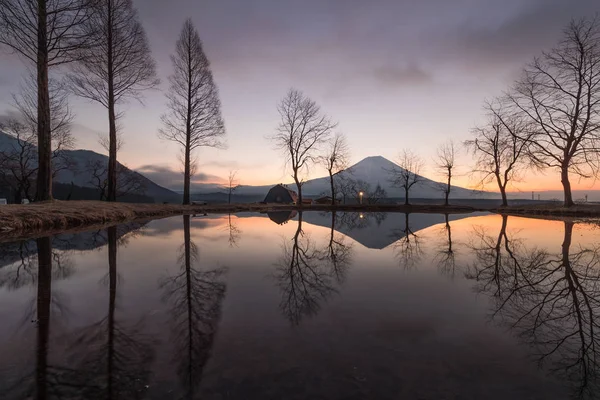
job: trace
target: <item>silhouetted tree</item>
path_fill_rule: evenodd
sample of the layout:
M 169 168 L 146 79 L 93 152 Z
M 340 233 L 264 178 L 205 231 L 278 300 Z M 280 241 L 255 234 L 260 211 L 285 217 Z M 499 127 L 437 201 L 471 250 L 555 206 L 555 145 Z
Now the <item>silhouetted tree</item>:
M 39 168 L 37 147 L 38 143 L 37 126 L 37 88 L 34 84 L 35 80 L 32 76 L 22 84 L 20 93 L 12 96 L 18 114 L 0 122 L 0 129 L 13 138 L 0 151 L 0 175 L 4 183 L 12 187 L 16 194 L 16 201 L 20 202 L 22 198 L 33 200 L 33 194 L 32 189 L 38 176 Z M 51 165 L 52 179 L 61 170 L 72 168 L 74 164 L 65 150 L 72 149 L 74 145 L 74 139 L 70 131 L 71 123 L 73 116 L 69 110 L 67 93 L 57 81 L 50 80 L 49 87 L 51 118 Z
M 564 194 L 564 205 L 568 207 L 574 204 L 571 191 L 570 174 L 575 174 L 582 177 L 597 177 L 600 166 L 599 149 L 600 143 L 600 20 L 597 16 L 591 18 L 572 21 L 565 30 L 563 38 L 552 50 L 545 52 L 524 69 L 523 76 L 514 86 L 507 96 L 512 106 L 532 126 L 528 131 L 536 133 L 531 137 L 524 137 L 517 132 L 517 136 L 528 143 L 528 154 L 535 165 L 541 168 L 552 168 L 560 171 Z
M 292 170 L 292 175 L 298 190 L 298 204 L 302 206 L 302 186 L 304 182 L 301 175 L 309 170 L 310 165 L 317 160 L 319 148 L 326 143 L 337 124 L 332 122 L 321 110 L 319 106 L 297 89 L 290 89 L 287 94 L 277 106 L 281 119 L 276 132 L 271 138 L 278 149 L 282 151 Z
M 117 163 L 117 198 L 131 194 L 144 195 L 146 187 L 142 176 L 129 169 L 121 163 Z M 86 164 L 85 170 L 90 174 L 90 184 L 99 191 L 99 200 L 108 200 L 108 165 L 102 160 L 89 160 Z
M 74 66 L 69 78 L 73 92 L 79 96 L 96 102 L 108 109 L 109 135 L 109 153 L 107 201 L 116 201 L 117 193 L 117 115 L 116 106 L 130 98 L 140 99 L 142 91 L 155 87 L 159 82 L 156 76 L 155 62 L 152 58 L 146 36 L 135 9 L 132 0 L 95 0 L 91 17 L 84 23 L 84 32 L 94 39 L 94 46 L 81 49 L 78 53 L 78 61 Z
M 455 158 L 456 152 L 454 142 L 451 140 L 445 143 L 438 148 L 436 158 L 435 160 L 436 166 L 446 177 L 446 184 L 440 186 L 441 189 L 444 195 L 444 205 L 449 206 L 449 196 L 452 188 L 451 183 L 453 175 L 453 170 L 455 166 Z
M 180 378 L 185 392 L 183 397 L 191 399 L 196 398 L 194 392 L 200 381 L 204 367 L 210 358 L 214 337 L 217 331 L 221 313 L 221 304 L 225 296 L 226 286 L 222 279 L 226 271 L 225 267 L 207 270 L 199 268 L 199 255 L 197 245 L 191 240 L 190 229 L 190 216 L 186 214 L 183 218 L 184 230 L 184 242 L 180 250 L 180 255 L 178 259 L 180 270 L 177 275 L 165 278 L 161 283 L 160 287 L 164 292 L 164 300 L 171 308 L 171 317 L 172 341 L 176 348 L 173 358 L 179 364 L 177 371 Z
M 5 45 L 35 65 L 37 88 L 36 92 L 37 101 L 36 108 L 38 164 L 36 191 L 36 200 L 52 200 L 52 148 L 51 127 L 52 123 L 51 98 L 49 90 L 49 68 L 71 61 L 75 53 L 88 46 L 92 38 L 80 29 L 90 17 L 90 0 L 0 0 L 0 43 Z
M 241 185 L 239 185 L 237 177 L 237 171 L 230 171 L 229 174 L 227 183 L 223 187 L 223 189 L 227 191 L 228 197 L 228 204 L 231 204 L 231 200 L 232 196 L 234 193 Z
M 409 192 L 414 186 L 423 181 L 424 178 L 420 175 L 424 166 L 423 162 L 420 157 L 410 151 L 404 150 L 400 155 L 397 162 L 398 167 L 394 167 L 388 171 L 391 175 L 391 181 L 392 185 L 404 190 L 405 198 L 405 205 L 409 205 Z
M 527 134 L 527 127 L 519 115 L 513 113 L 503 105 L 501 100 L 486 105 L 489 113 L 486 125 L 473 129 L 474 139 L 465 141 L 465 145 L 471 152 L 475 159 L 474 172 L 481 177 L 480 184 L 481 188 L 495 180 L 501 194 L 503 207 L 508 205 L 506 190 L 509 183 L 519 179 L 519 174 L 526 165 L 525 157 L 529 140 L 522 140 Z
M 170 85 L 167 95 L 169 112 L 162 116 L 163 127 L 159 132 L 159 137 L 178 143 L 182 148 L 182 154 L 184 173 L 184 181 L 183 204 L 190 204 L 190 184 L 192 173 L 192 154 L 200 147 L 224 147 L 223 140 L 225 132 L 217 86 L 214 82 L 208 59 L 205 55 L 199 35 L 192 22 L 189 18 L 184 24 L 176 45 L 176 52 L 171 58 L 174 70 L 173 74 L 169 77 Z
M 329 146 L 326 153 L 322 158 L 322 162 L 327 170 L 330 178 L 330 186 L 332 202 L 334 206 L 337 198 L 336 187 L 334 180 L 334 176 L 347 169 L 349 164 L 350 157 L 350 153 L 345 136 L 341 133 L 336 133 L 334 137 L 329 140 Z

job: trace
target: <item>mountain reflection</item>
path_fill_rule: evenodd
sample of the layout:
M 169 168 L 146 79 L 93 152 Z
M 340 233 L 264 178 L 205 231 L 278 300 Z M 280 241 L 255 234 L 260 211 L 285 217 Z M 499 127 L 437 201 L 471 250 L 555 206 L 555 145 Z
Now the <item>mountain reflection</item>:
M 169 307 L 171 318 L 171 341 L 175 347 L 173 361 L 178 365 L 177 371 L 184 393 L 180 398 L 195 399 L 195 391 L 200 382 L 203 370 L 211 355 L 211 351 L 221 314 L 221 305 L 225 295 L 226 286 L 222 279 L 227 269 L 222 267 L 208 270 L 199 268 L 200 260 L 198 246 L 191 240 L 190 225 L 190 217 L 186 215 L 183 219 L 184 243 L 180 248 L 177 263 L 180 269 L 176 275 L 164 278 L 160 284 L 160 288 L 163 292 L 163 298 Z
M 592 398 L 599 388 L 598 377 L 600 354 L 600 327 L 598 323 L 600 308 L 600 244 L 572 246 L 574 222 L 564 221 L 563 241 L 560 250 L 556 253 L 530 246 L 522 239 L 507 234 L 508 217 L 504 215 L 498 236 L 490 236 L 482 228 L 474 230 L 474 239 L 471 245 L 476 261 L 467 273 L 467 277 L 476 281 L 478 291 L 489 295 L 494 301 L 492 319 L 508 327 L 525 343 L 531 346 L 536 360 L 561 377 L 571 382 L 576 395 L 583 398 Z
M 351 263 L 352 251 L 352 246 L 346 242 L 344 236 L 335 233 L 336 213 L 332 213 L 329 239 L 324 246 L 320 246 L 309 234 L 304 232 L 302 228 L 302 212 L 298 214 L 297 228 L 291 240 L 284 238 L 281 248 L 283 253 L 276 265 L 274 276 L 280 289 L 281 295 L 280 309 L 292 325 L 298 325 L 303 317 L 316 315 L 320 309 L 322 303 L 338 290 L 336 286 L 344 281 L 348 269 Z

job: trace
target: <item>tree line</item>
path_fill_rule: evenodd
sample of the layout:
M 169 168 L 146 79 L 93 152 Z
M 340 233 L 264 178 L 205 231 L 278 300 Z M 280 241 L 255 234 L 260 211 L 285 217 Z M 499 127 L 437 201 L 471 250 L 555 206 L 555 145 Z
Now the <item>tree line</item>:
M 485 103 L 486 122 L 472 129 L 471 138 L 463 143 L 475 162 L 471 169 L 471 175 L 478 178 L 478 187 L 485 188 L 489 183 L 497 185 L 504 206 L 508 205 L 507 188 L 514 182 L 522 180 L 525 170 L 531 170 L 539 172 L 558 171 L 563 188 L 565 208 L 574 205 L 571 186 L 572 177 L 597 178 L 600 168 L 600 16 L 572 21 L 565 29 L 561 40 L 555 47 L 536 58 L 523 69 L 521 76 L 501 95 Z M 291 89 L 278 106 L 280 121 L 276 134 L 271 137 L 277 148 L 283 151 L 298 189 L 299 202 L 302 203 L 302 177 L 319 160 L 323 160 L 330 177 L 332 204 L 335 203 L 336 191 L 334 176 L 347 168 L 348 148 L 341 134 L 332 135 L 338 123 L 333 123 L 315 102 L 296 89 Z M 392 185 L 404 191 L 405 204 L 409 204 L 410 190 L 422 180 L 423 159 L 408 150 L 401 152 L 396 166 L 390 172 Z M 450 140 L 439 147 L 434 161 L 436 168 L 445 179 L 438 186 L 444 197 L 444 204 L 448 206 L 457 150 L 454 141 Z
M 124 167 L 117 162 L 117 153 L 122 142 L 118 123 L 125 113 L 119 108 L 130 99 L 141 99 L 147 90 L 155 89 L 160 84 L 145 32 L 131 0 L 0 0 L 0 44 L 23 58 L 32 72 L 26 79 L 28 90 L 17 98 L 25 98 L 26 102 L 15 101 L 17 116 L 2 124 L 1 128 L 16 139 L 20 147 L 26 147 L 28 168 L 23 168 L 22 148 L 10 154 L 18 160 L 4 160 L 2 170 L 11 174 L 11 182 L 21 181 L 16 185 L 20 196 L 31 197 L 29 186 L 35 181 L 35 201 L 52 200 L 52 181 L 60 167 L 56 156 L 65 154 L 60 150 L 72 148 L 73 138 L 69 132 L 73 117 L 67 103 L 67 94 L 73 94 L 98 104 L 107 111 L 108 135 L 102 142 L 108 153 L 108 164 L 101 176 L 102 165 L 89 166 L 106 200 L 115 202 L 122 188 L 136 186 L 130 182 L 120 183 L 118 178 Z M 190 178 L 194 169 L 193 152 L 200 146 L 221 147 L 225 133 L 217 89 L 198 34 L 189 18 L 184 24 L 174 53 L 171 57 L 173 68 L 166 97 L 168 110 L 162 117 L 163 128 L 158 135 L 181 145 L 184 170 L 184 205 L 190 202 Z M 68 137 L 68 147 L 60 140 Z M 53 91 L 54 80 L 60 88 Z

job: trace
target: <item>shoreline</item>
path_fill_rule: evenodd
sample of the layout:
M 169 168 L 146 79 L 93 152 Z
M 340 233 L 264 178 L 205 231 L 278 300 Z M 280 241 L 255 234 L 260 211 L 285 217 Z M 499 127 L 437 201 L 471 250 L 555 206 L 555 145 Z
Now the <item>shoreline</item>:
M 118 203 L 95 201 L 54 201 L 21 205 L 5 205 L 0 207 L 0 242 L 19 240 L 52 235 L 67 232 L 76 232 L 101 228 L 133 221 L 145 221 L 179 215 L 216 213 L 223 214 L 246 212 L 270 212 L 299 210 L 328 212 L 335 211 L 358 212 L 393 212 L 412 213 L 465 214 L 477 212 L 488 212 L 506 215 L 543 218 L 570 217 L 600 217 L 600 205 L 577 205 L 569 209 L 553 206 L 526 206 L 499 208 L 486 208 L 463 206 L 425 205 L 370 204 L 334 205 L 307 205 L 300 207 L 293 205 L 263 204 L 252 203 L 244 204 L 190 205 Z

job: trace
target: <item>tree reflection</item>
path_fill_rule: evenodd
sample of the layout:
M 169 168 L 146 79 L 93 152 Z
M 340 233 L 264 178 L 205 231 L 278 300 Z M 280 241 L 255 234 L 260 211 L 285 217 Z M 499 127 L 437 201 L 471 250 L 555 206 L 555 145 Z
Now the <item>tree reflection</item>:
M 600 245 L 572 248 L 573 222 L 565 221 L 563 241 L 559 255 L 535 248 L 529 248 L 519 239 L 510 239 L 506 233 L 507 217 L 503 217 L 501 230 L 497 238 L 493 239 L 480 230 L 476 232 L 477 246 L 473 246 L 477 262 L 466 276 L 478 282 L 477 290 L 490 294 L 495 301 L 492 317 L 515 331 L 521 339 L 530 344 L 538 361 L 574 384 L 574 389 L 579 397 L 591 397 L 599 388 L 598 381 L 600 341 L 598 321 L 598 313 L 600 309 Z
M 39 269 L 38 265 L 39 257 L 39 247 L 36 251 L 40 239 L 5 244 L 0 247 L 0 254 L 7 259 L 16 259 L 17 261 L 1 269 L 0 270 L 0 288 L 5 287 L 10 290 L 15 290 L 27 286 L 35 285 L 38 281 L 38 277 Z M 57 239 L 43 238 L 51 241 L 50 247 L 51 257 L 54 261 L 54 266 L 51 270 L 54 279 L 65 279 L 72 275 L 74 271 L 73 263 L 67 251 L 59 250 L 53 250 L 53 243 Z
M 304 316 L 313 316 L 320 310 L 320 304 L 337 291 L 334 285 L 334 273 L 324 260 L 324 252 L 318 248 L 316 244 L 309 235 L 302 231 L 302 212 L 299 213 L 297 228 L 290 244 L 285 238 L 282 245 L 282 256 L 276 264 L 274 276 L 280 289 L 282 297 L 280 304 L 280 308 L 285 317 L 294 325 L 298 325 Z M 341 248 L 334 241 L 330 241 L 332 253 L 327 253 L 328 257 L 332 256 L 343 277 L 343 271 L 349 261 L 348 249 L 344 254 L 335 253 Z
M 449 276 L 453 278 L 455 273 L 456 265 L 456 252 L 453 246 L 452 238 L 452 234 L 451 227 L 449 221 L 449 215 L 445 213 L 445 223 L 442 228 L 442 232 L 446 235 L 446 239 L 444 244 L 438 249 L 435 255 L 435 259 L 437 263 L 439 270 L 444 274 Z
M 214 338 L 217 330 L 221 312 L 221 305 L 225 295 L 226 286 L 222 279 L 227 270 L 223 267 L 209 270 L 199 268 L 199 253 L 196 244 L 191 241 L 190 228 L 190 217 L 186 215 L 183 219 L 184 231 L 184 242 L 180 250 L 178 261 L 181 270 L 177 275 L 168 277 L 161 282 L 160 287 L 164 292 L 164 300 L 171 306 L 172 326 L 172 338 L 175 348 L 174 359 L 178 364 L 177 372 L 185 392 L 183 397 L 193 399 L 195 389 L 200 382 L 203 369 L 210 357 Z
M 226 228 L 228 231 L 229 235 L 229 239 L 228 239 L 230 248 L 231 247 L 237 247 L 242 232 L 232 220 L 231 217 L 231 213 L 229 213 L 228 216 L 228 224 Z
M 405 213 L 405 221 L 404 228 L 395 230 L 393 234 L 394 237 L 400 236 L 401 238 L 394 243 L 394 249 L 395 255 L 400 265 L 406 269 L 412 269 L 417 265 L 423 254 L 421 243 L 421 237 L 415 234 L 410 227 L 409 213 Z
M 150 364 L 154 356 L 152 337 L 145 334 L 142 321 L 132 325 L 120 321 L 116 316 L 118 283 L 119 279 L 117 267 L 117 250 L 119 246 L 117 227 L 111 227 L 106 230 L 108 249 L 108 272 L 101 284 L 108 285 L 108 310 L 106 316 L 96 322 L 73 333 L 70 337 L 69 363 L 76 366 L 75 371 L 70 371 L 66 377 L 70 386 L 80 398 L 93 399 L 124 399 L 140 397 L 150 373 Z
M 336 213 L 334 210 L 331 214 L 331 218 L 330 235 L 328 244 L 323 258 L 330 263 L 330 267 L 337 282 L 339 285 L 345 281 L 346 275 L 351 263 L 352 253 L 352 244 L 346 242 L 346 237 L 341 234 L 336 234 Z

